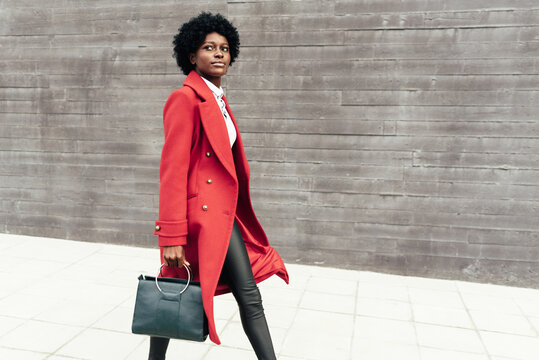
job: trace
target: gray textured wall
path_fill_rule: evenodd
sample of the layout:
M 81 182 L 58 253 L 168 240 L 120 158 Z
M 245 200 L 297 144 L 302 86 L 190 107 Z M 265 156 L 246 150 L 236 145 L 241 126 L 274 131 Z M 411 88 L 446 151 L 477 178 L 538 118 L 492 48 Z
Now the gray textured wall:
M 166 96 L 184 80 L 171 57 L 171 38 L 180 24 L 203 9 L 226 14 L 239 27 L 243 47 L 238 61 L 231 68 L 225 84 L 228 98 L 243 134 L 252 170 L 254 206 L 273 244 L 287 261 L 412 274 L 539 286 L 539 80 L 539 3 L 535 1 L 352 0 L 282 1 L 162 1 L 158 2 L 55 0 L 0 0 L 0 231 L 80 240 L 157 246 L 152 231 L 157 214 L 159 157 L 163 139 L 161 113 Z

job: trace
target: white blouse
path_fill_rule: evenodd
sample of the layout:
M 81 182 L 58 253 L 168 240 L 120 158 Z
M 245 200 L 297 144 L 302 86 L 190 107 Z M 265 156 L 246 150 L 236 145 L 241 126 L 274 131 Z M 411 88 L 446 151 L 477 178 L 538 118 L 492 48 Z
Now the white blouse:
M 221 87 L 217 88 L 213 83 L 203 77 L 202 78 L 208 86 L 212 92 L 220 108 L 223 115 L 228 132 L 230 143 L 231 148 L 235 141 L 237 136 L 235 128 L 233 123 L 226 109 L 226 105 L 223 99 L 224 92 Z

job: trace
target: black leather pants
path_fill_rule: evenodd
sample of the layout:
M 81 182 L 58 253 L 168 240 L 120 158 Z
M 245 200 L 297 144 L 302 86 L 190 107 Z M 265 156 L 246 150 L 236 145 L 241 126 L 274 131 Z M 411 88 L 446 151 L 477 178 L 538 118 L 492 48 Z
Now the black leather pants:
M 267 360 L 276 360 L 272 342 L 262 305 L 260 292 L 254 280 L 250 263 L 245 246 L 239 228 L 234 220 L 234 225 L 229 246 L 221 274 L 221 279 L 227 283 L 231 290 L 239 306 L 240 316 L 244 330 L 256 354 L 258 359 Z M 150 342 L 150 349 L 149 360 L 164 360 L 167 347 L 170 339 L 151 337 Z

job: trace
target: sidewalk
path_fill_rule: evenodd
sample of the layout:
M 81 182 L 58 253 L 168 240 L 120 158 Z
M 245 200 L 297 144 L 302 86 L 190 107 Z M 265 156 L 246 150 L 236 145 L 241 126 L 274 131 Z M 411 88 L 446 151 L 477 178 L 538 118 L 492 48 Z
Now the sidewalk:
M 280 360 L 320 359 L 327 360 L 482 360 L 539 359 L 539 290 L 443 280 L 410 277 L 291 264 L 286 264 L 292 281 L 288 286 L 279 278 L 273 277 L 261 283 L 260 288 L 275 347 Z M 147 360 L 148 337 L 131 334 L 130 328 L 138 274 L 155 274 L 158 264 L 158 250 L 132 247 L 0 234 L 0 359 L 13 360 L 49 359 Z M 207 340 L 204 344 L 172 340 L 167 359 L 190 360 L 256 359 L 242 329 L 235 301 L 231 294 L 215 297 L 216 323 L 223 345 L 217 346 Z

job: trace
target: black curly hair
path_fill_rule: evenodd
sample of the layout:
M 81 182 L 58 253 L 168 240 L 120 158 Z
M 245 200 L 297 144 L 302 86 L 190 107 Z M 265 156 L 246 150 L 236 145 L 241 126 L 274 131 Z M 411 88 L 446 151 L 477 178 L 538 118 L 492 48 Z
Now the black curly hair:
M 213 14 L 209 12 L 202 12 L 197 16 L 192 18 L 178 29 L 179 32 L 174 37 L 173 43 L 174 47 L 174 56 L 178 65 L 184 74 L 188 75 L 190 71 L 195 69 L 195 65 L 190 62 L 189 57 L 189 53 L 195 53 L 202 44 L 209 33 L 216 32 L 226 38 L 228 42 L 230 55 L 230 65 L 233 63 L 239 54 L 239 48 L 240 44 L 239 35 L 236 28 L 225 18 L 219 14 Z

